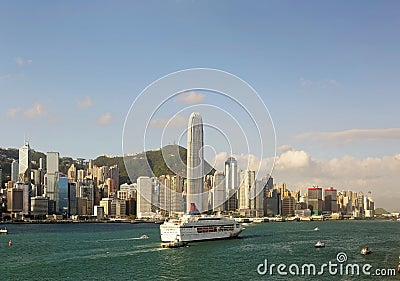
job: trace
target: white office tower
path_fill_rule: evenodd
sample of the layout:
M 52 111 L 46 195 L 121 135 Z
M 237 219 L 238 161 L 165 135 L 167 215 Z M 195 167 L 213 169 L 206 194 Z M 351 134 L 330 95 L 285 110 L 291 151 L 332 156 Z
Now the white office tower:
M 220 171 L 216 171 L 214 174 L 213 182 L 213 186 L 212 190 L 213 198 L 212 203 L 213 201 L 213 211 L 218 212 L 224 211 L 225 209 L 224 207 L 226 199 L 226 194 L 225 177 L 224 173 Z
M 53 174 L 59 171 L 59 153 L 57 152 L 48 152 L 47 155 L 47 159 L 46 163 L 47 171 L 48 174 Z
M 152 217 L 154 214 L 152 211 L 152 207 L 151 203 L 152 197 L 152 189 L 153 187 L 151 178 L 144 176 L 142 176 L 137 178 L 137 214 L 138 218 Z
M 194 112 L 190 115 L 188 124 L 187 155 L 187 198 L 186 207 L 187 213 L 192 214 L 202 213 L 208 209 L 203 207 L 204 201 L 203 195 L 204 189 L 204 182 L 203 178 L 204 174 L 203 135 L 203 127 L 202 118 L 199 113 Z
M 57 183 L 58 179 L 58 175 L 57 173 L 59 169 L 59 153 L 57 152 L 49 152 L 47 153 L 46 162 L 46 173 L 44 177 L 45 187 L 45 196 L 50 198 L 49 199 L 53 201 L 54 201 L 55 207 L 55 211 L 58 210 L 58 205 L 59 201 L 58 194 L 58 187 Z

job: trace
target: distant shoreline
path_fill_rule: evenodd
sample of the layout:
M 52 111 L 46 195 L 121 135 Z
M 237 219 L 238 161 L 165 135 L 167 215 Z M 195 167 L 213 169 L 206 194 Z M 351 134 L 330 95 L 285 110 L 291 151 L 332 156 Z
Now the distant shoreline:
M 0 221 L 0 225 L 21 224 L 94 224 L 92 223 L 105 224 L 107 223 L 112 224 L 160 224 L 164 222 L 160 220 L 34 220 L 30 221 Z M 281 222 L 295 223 L 299 223 L 303 222 L 308 223 L 313 223 L 331 221 L 394 221 L 386 218 L 374 218 L 372 219 L 351 219 L 329 220 L 312 220 L 290 221 L 281 221 Z M 280 223 L 278 222 L 270 221 L 266 221 L 262 223 Z M 260 224 L 253 222 L 248 222 L 254 224 Z M 248 223 L 247 221 L 242 223 Z

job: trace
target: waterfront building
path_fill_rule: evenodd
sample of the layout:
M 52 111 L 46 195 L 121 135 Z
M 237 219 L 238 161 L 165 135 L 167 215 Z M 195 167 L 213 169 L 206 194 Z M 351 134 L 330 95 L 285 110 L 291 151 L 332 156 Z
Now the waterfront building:
M 323 209 L 322 190 L 322 188 L 316 187 L 312 187 L 308 188 L 307 203 L 308 201 L 308 208 L 311 209 L 314 214 L 321 214 Z
M 295 212 L 295 205 L 296 203 L 295 198 L 289 195 L 282 198 L 282 216 L 293 216 Z
M 94 217 L 95 215 L 98 220 L 104 219 L 105 215 L 104 208 L 105 207 L 96 205 L 94 207 Z
M 262 181 L 262 184 L 264 184 L 263 197 L 263 212 L 265 216 L 267 213 L 267 198 L 269 197 L 269 193 L 273 188 L 274 184 L 273 183 L 273 178 L 270 176 L 272 175 L 267 174 L 267 176 L 263 177 L 261 181 Z
M 69 198 L 68 185 L 68 178 L 65 174 L 57 172 L 56 174 L 57 182 L 56 188 L 58 191 L 58 196 L 56 204 L 56 207 L 58 211 L 58 213 L 67 215 L 68 213 Z
M 77 203 L 78 201 L 78 213 L 79 215 L 79 211 L 82 215 L 93 215 L 93 211 L 95 203 L 95 188 L 93 182 L 94 181 L 89 180 L 88 181 L 82 182 L 78 182 L 77 185 L 77 191 L 79 191 L 78 196 Z M 86 210 L 83 209 L 86 207 Z
M 225 210 L 226 192 L 225 176 L 223 172 L 221 171 L 216 171 L 213 178 L 212 185 L 212 208 L 214 212 L 220 212 Z
M 57 184 L 58 176 L 56 173 L 50 174 L 51 173 L 46 173 L 46 175 L 44 177 L 44 183 L 45 187 L 44 191 L 44 195 L 54 202 L 55 202 L 55 211 L 58 211 L 57 205 L 58 197 L 58 191 Z M 51 212 L 48 214 L 52 214 Z
M 233 157 L 229 157 L 225 162 L 225 175 L 226 193 L 226 197 L 227 199 L 226 204 L 226 208 L 224 208 L 228 211 L 237 210 L 238 208 L 238 199 L 239 177 L 237 163 L 236 159 Z
M 126 215 L 126 202 L 127 201 L 116 198 L 113 198 L 111 202 L 111 211 L 109 215 L 114 218 L 124 218 Z
M 59 152 L 48 152 L 46 159 L 46 173 L 44 177 L 45 192 L 45 196 L 49 197 L 49 210 L 49 214 L 53 214 L 53 212 L 59 212 L 58 203 L 59 205 L 58 182 L 58 176 L 57 172 L 59 171 Z M 52 207 L 53 201 L 55 205 L 54 211 Z
M 116 194 L 116 193 L 119 189 L 119 169 L 117 165 L 114 165 L 109 168 L 109 176 L 110 180 L 109 185 L 109 193 Z
M 164 216 L 170 216 L 179 213 L 183 213 L 184 209 L 184 203 L 182 194 L 183 188 L 183 178 L 177 175 L 163 175 L 159 177 L 159 206 L 160 210 Z
M 254 217 L 263 217 L 264 215 L 264 200 L 265 186 L 265 182 L 261 180 L 255 180 L 255 184 L 253 186 L 250 190 L 250 203 L 251 215 Z
M 68 185 L 68 217 L 72 216 L 77 214 L 77 194 L 76 190 L 77 186 L 76 182 L 69 182 Z
M 137 216 L 140 218 L 146 217 L 150 217 L 154 216 L 154 213 L 152 209 L 152 198 L 153 188 L 152 179 L 146 176 L 141 176 L 137 178 L 137 189 L 138 193 L 137 198 Z
M 264 215 L 269 216 L 273 216 L 280 215 L 281 213 L 281 196 L 278 190 L 278 189 L 273 188 L 273 189 L 269 191 L 269 194 L 267 198 L 265 198 L 265 206 Z
M 364 198 L 365 217 L 366 218 L 373 218 L 375 214 L 375 209 L 374 200 L 372 199 L 372 195 L 370 191 Z
M 17 160 L 13 160 L 11 166 L 11 181 L 17 182 L 18 181 L 19 171 L 19 161 Z
M 104 213 L 107 216 L 111 215 L 111 203 L 113 199 L 111 198 L 102 198 L 100 202 L 100 206 L 103 207 Z
M 204 179 L 203 181 L 204 171 L 204 162 L 203 147 L 204 143 L 203 136 L 203 126 L 201 114 L 194 112 L 189 116 L 187 139 L 187 195 L 187 205 L 186 209 L 188 213 L 203 212 L 208 210 L 203 207 Z
M 32 197 L 31 200 L 31 215 L 36 216 L 44 216 L 48 215 L 49 204 L 49 200 L 48 197 L 36 196 L 38 197 Z
M 7 191 L 7 211 L 13 214 L 20 213 L 23 211 L 24 195 L 24 191 L 21 187 L 15 186 L 14 187 L 8 188 Z
M 338 211 L 337 194 L 337 190 L 332 187 L 329 188 L 324 190 L 324 199 L 325 204 L 324 211 L 330 212 L 334 213 Z

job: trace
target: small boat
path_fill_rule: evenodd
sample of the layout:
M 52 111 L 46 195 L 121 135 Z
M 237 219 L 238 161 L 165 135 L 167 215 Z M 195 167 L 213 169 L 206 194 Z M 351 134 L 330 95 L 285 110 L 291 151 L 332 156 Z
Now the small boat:
M 319 231 L 320 230 L 317 226 L 316 228 L 315 226 L 314 231 Z
M 164 248 L 174 248 L 183 247 L 188 245 L 188 242 L 186 242 L 180 241 L 176 239 L 177 240 L 171 241 L 173 242 L 163 243 L 162 246 Z
M 320 241 L 319 241 L 315 244 L 315 248 L 321 248 L 325 247 L 325 243 L 324 243 Z
M 5 227 L 4 229 L 0 229 L 0 234 L 7 235 L 8 233 L 8 231 Z
M 399 262 L 397 268 L 397 269 L 400 274 L 400 255 L 399 257 Z
M 142 235 L 138 238 L 141 239 L 146 239 L 151 238 L 147 235 Z
M 254 218 L 253 221 L 253 223 L 263 223 L 264 221 L 264 219 L 262 218 Z
M 362 248 L 360 253 L 363 255 L 367 255 L 372 253 L 373 252 L 369 249 L 370 248 L 366 246 Z
M 13 244 L 12 240 L 9 240 L 8 245 L 10 248 Z

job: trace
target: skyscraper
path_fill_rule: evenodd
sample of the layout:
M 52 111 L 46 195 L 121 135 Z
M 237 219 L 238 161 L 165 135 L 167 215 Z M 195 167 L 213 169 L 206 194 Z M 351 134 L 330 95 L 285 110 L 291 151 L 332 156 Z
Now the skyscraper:
M 48 152 L 47 155 L 47 159 L 46 163 L 47 167 L 47 173 L 50 174 L 54 174 L 59 171 L 59 153 L 57 152 Z
M 15 182 L 19 181 L 18 180 L 19 172 L 19 164 L 18 160 L 13 160 L 12 164 L 11 165 L 11 180 Z
M 187 212 L 190 213 L 202 212 L 206 211 L 203 207 L 203 199 L 204 185 L 203 176 L 204 172 L 203 137 L 203 127 L 202 118 L 200 114 L 194 111 L 189 118 L 188 126 L 187 153 Z
M 47 155 L 46 164 L 46 168 L 47 172 L 44 179 L 45 183 L 45 194 L 52 202 L 49 203 L 54 204 L 55 204 L 55 210 L 53 211 L 57 212 L 58 210 L 58 205 L 59 201 L 58 194 L 58 184 L 57 186 L 58 177 L 57 173 L 59 170 L 59 153 L 57 152 L 48 152 Z
M 30 149 L 29 144 L 27 141 L 19 150 L 19 174 L 18 181 L 24 183 L 30 183 L 31 169 Z
M 225 176 L 222 171 L 216 171 L 214 174 L 212 187 L 213 186 L 212 192 L 213 196 L 213 211 L 224 211 L 224 205 L 226 198 Z
M 152 200 L 152 179 L 146 176 L 141 176 L 137 178 L 137 188 L 138 192 L 137 197 L 137 214 L 139 218 L 148 217 L 152 216 L 152 208 L 151 204 Z
M 323 207 L 322 192 L 322 188 L 316 187 L 311 187 L 309 188 L 308 189 L 308 208 L 315 214 L 321 214 Z
M 238 179 L 237 162 L 235 158 L 234 157 L 230 157 L 226 160 L 225 165 L 225 181 L 226 187 L 227 205 L 226 210 L 235 210 L 238 208 L 237 191 L 239 186 Z

